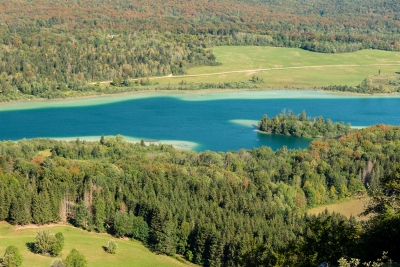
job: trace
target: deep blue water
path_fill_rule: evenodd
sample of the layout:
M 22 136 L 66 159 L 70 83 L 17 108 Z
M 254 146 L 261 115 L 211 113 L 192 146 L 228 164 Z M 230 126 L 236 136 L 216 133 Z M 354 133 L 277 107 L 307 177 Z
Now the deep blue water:
M 266 145 L 276 149 L 285 145 L 289 148 L 306 147 L 311 140 L 307 139 L 259 134 L 253 128 L 234 124 L 228 121 L 235 119 L 258 120 L 266 113 L 271 117 L 285 110 L 292 110 L 296 115 L 305 109 L 308 116 L 317 116 L 321 115 L 334 121 L 350 122 L 354 126 L 365 126 L 381 123 L 400 125 L 400 98 L 365 98 L 319 99 L 281 99 L 189 101 L 185 101 L 170 97 L 158 97 L 154 98 L 139 99 L 94 106 L 59 108 L 49 108 L 0 112 L 0 140 L 18 140 L 24 138 L 49 137 L 100 136 L 103 132 L 106 136 L 119 134 L 146 139 L 183 140 L 195 142 L 199 144 L 196 150 L 213 150 L 218 151 L 237 150 L 241 148 L 251 148 Z

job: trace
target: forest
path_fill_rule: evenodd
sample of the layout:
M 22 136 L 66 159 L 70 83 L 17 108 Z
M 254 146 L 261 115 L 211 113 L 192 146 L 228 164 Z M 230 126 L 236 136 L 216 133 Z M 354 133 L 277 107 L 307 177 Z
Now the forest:
M 0 74 L 1 100 L 13 100 L 35 96 L 44 98 L 67 97 L 69 92 L 82 92 L 99 90 L 88 83 L 115 79 L 122 83 L 132 78 L 186 73 L 187 69 L 194 66 L 218 64 L 210 48 L 221 45 L 266 45 L 282 47 L 300 47 L 311 51 L 327 53 L 349 52 L 368 48 L 395 51 L 400 50 L 400 22 L 398 0 L 361 1 L 343 0 L 308 1 L 298 0 L 283 1 L 267 0 L 251 1 L 241 0 L 229 1 L 225 0 L 195 1 L 184 2 L 173 0 L 163 1 L 155 0 L 144 4 L 138 0 L 105 1 L 101 0 L 77 1 L 13 0 L 0 2 Z
M 155 252 L 169 255 L 180 254 L 190 261 L 203 266 L 315 266 L 323 262 L 337 263 L 338 258 L 359 258 L 363 261 L 376 260 L 385 251 L 394 260 L 399 261 L 399 236 L 395 229 L 400 229 L 398 191 L 400 135 L 400 127 L 378 125 L 343 135 L 339 139 L 313 140 L 307 149 L 289 150 L 284 147 L 276 151 L 266 147 L 224 153 L 208 151 L 201 152 L 181 151 L 167 145 L 149 145 L 125 142 L 122 136 L 102 137 L 98 142 L 74 141 L 59 141 L 44 139 L 22 140 L 17 142 L 5 141 L 0 143 L 0 218 L 18 226 L 33 223 L 40 225 L 53 222 L 66 221 L 89 231 L 107 232 L 119 237 L 127 237 L 140 240 Z M 368 210 L 374 214 L 367 222 L 357 222 L 354 218 L 348 219 L 338 214 L 325 213 L 318 216 L 305 215 L 306 208 L 326 203 L 330 203 L 353 196 L 363 196 L 370 193 L 373 201 Z

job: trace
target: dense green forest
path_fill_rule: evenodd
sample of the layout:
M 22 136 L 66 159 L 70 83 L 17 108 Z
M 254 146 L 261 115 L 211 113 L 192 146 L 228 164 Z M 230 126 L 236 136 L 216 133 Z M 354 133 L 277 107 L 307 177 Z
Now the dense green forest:
M 270 0 L 249 1 L 241 0 L 180 1 L 172 0 L 162 1 L 156 0 L 143 3 L 137 0 L 103 1 L 105 0 L 83 1 L 12 0 L 0 2 L 0 75 L 1 99 L 17 99 L 35 96 L 49 98 L 67 96 L 62 92 L 69 91 L 77 92 L 98 90 L 86 83 L 117 78 L 122 83 L 130 78 L 185 73 L 188 68 L 199 65 L 218 65 L 210 47 L 221 45 L 267 45 L 287 47 L 301 47 L 312 51 L 333 53 L 353 51 L 364 48 L 391 50 L 400 50 L 400 23 L 399 10 L 400 6 L 397 0 L 356 1 L 350 0 L 305 1 L 301 0 L 280 1 Z
M 387 203 L 382 204 L 385 195 L 397 195 L 397 191 L 391 191 L 383 186 L 387 177 L 389 188 L 397 183 L 400 142 L 400 128 L 380 125 L 347 134 L 336 140 L 314 141 L 305 150 L 288 150 L 284 147 L 276 151 L 266 147 L 227 153 L 206 151 L 202 153 L 178 150 L 169 145 L 150 145 L 126 143 L 122 136 L 103 138 L 98 142 L 73 141 L 67 142 L 41 139 L 0 142 L 0 219 L 22 225 L 30 223 L 42 224 L 67 220 L 79 227 L 92 231 L 109 232 L 117 236 L 126 236 L 141 240 L 154 251 L 170 255 L 177 253 L 184 255 L 188 260 L 204 266 L 312 266 L 324 261 L 335 262 L 341 257 L 356 257 L 366 260 L 376 259 L 386 250 L 394 260 L 400 260 L 395 252 L 399 250 L 398 225 L 399 219 L 398 206 L 389 206 L 393 198 L 387 198 Z M 376 194 L 378 202 L 370 208 L 383 214 L 368 222 L 360 224 L 336 214 L 323 214 L 317 217 L 302 215 L 308 207 L 331 202 L 351 196 L 364 193 L 368 190 Z
M 299 137 L 313 137 L 311 138 L 320 137 L 330 138 L 334 137 L 341 136 L 350 132 L 351 130 L 350 123 L 345 126 L 343 122 L 338 123 L 334 123 L 329 119 L 324 120 L 320 115 L 318 118 L 307 118 L 306 112 L 302 111 L 301 116 L 300 114 L 296 115 L 290 110 L 287 115 L 284 113 L 276 115 L 273 119 L 269 119 L 267 115 L 263 115 L 262 119 L 258 124 L 258 129 L 262 132 L 292 136 Z

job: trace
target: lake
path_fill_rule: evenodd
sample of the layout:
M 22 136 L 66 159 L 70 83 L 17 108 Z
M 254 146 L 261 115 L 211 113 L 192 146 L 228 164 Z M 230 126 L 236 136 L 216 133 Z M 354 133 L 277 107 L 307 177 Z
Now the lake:
M 299 114 L 304 109 L 310 117 L 321 116 L 336 121 L 350 122 L 352 126 L 366 126 L 382 123 L 394 125 L 400 125 L 400 100 L 398 96 L 392 97 L 339 95 L 330 93 L 310 91 L 285 91 L 248 92 L 240 93 L 222 93 L 199 95 L 148 95 L 123 96 L 69 101 L 22 103 L 0 106 L 0 140 L 17 140 L 25 138 L 48 137 L 54 138 L 98 140 L 102 134 L 107 135 L 123 134 L 126 140 L 142 140 L 171 143 L 183 148 L 199 151 L 209 150 L 220 151 L 237 150 L 241 148 L 250 149 L 254 147 L 267 146 L 278 149 L 284 146 L 291 148 L 305 148 L 311 139 L 263 134 L 254 131 L 257 123 L 265 113 L 271 118 L 284 110 Z

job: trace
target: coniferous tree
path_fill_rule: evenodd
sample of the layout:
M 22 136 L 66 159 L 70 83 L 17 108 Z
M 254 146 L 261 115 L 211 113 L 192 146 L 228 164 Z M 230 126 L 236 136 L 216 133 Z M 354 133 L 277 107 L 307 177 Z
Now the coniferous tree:
M 88 209 L 83 201 L 80 201 L 75 210 L 75 221 L 77 226 L 82 228 L 85 229 L 89 229 L 91 223 L 90 220 L 90 214 Z
M 105 214 L 105 203 L 102 197 L 98 196 L 95 200 L 93 206 L 94 219 L 94 223 L 97 229 L 97 231 L 102 232 L 106 231 L 105 230 L 104 226 Z
M 29 209 L 28 205 L 26 201 L 26 198 L 24 193 L 20 191 L 21 192 L 16 192 L 17 197 L 14 196 L 11 202 L 10 208 L 10 212 L 9 217 L 10 223 L 15 225 L 17 224 L 24 225 L 29 223 L 30 221 Z

